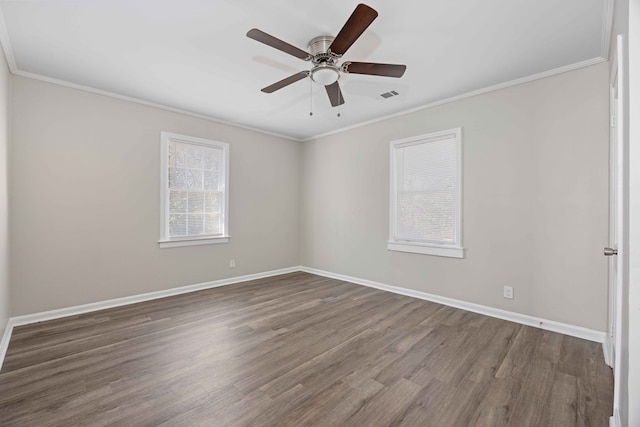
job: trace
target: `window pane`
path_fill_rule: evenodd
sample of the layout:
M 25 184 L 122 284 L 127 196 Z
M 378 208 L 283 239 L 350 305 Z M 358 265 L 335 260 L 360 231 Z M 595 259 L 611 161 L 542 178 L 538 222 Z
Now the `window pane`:
M 221 233 L 220 226 L 220 216 L 216 214 L 217 215 L 205 215 L 205 233 L 208 234 L 217 234 Z
M 185 236 L 187 235 L 187 215 L 183 214 L 169 214 L 169 228 L 170 236 L 174 237 Z
M 201 214 L 189 214 L 188 217 L 188 236 L 195 236 L 204 234 L 204 216 Z
M 204 209 L 204 193 L 202 192 L 191 191 L 188 195 L 188 213 L 203 213 Z
M 195 145 L 189 145 L 188 150 L 186 150 L 187 166 L 189 168 L 202 169 L 203 165 L 203 147 Z
M 205 198 L 205 209 L 207 213 L 220 212 L 220 201 L 221 193 L 217 192 L 207 192 Z
M 187 192 L 182 191 L 170 190 L 170 199 L 169 204 L 170 202 L 169 211 L 171 213 L 187 213 Z
M 218 189 L 218 172 L 216 171 L 205 171 L 204 174 L 204 184 L 203 188 L 207 190 L 213 190 L 217 191 Z
M 169 166 L 182 167 L 182 168 L 186 167 L 186 154 L 188 150 L 189 145 L 175 142 L 171 141 L 169 145 L 169 150 L 171 158 L 170 159 Z
M 174 143 L 170 143 L 167 148 L 168 148 L 168 161 L 167 165 L 170 167 L 174 167 L 175 166 L 176 156 L 176 147 Z
M 180 189 L 187 188 L 186 185 L 185 169 L 171 168 L 169 171 L 169 188 L 175 189 Z
M 451 243 L 455 242 L 455 195 L 448 192 L 430 192 L 412 193 L 398 193 L 398 237 L 410 240 L 425 240 Z
M 211 170 L 218 171 L 218 165 L 222 155 L 222 150 L 217 149 L 213 148 L 206 148 L 204 153 L 204 157 L 203 166 L 205 170 Z
M 203 173 L 201 170 L 195 170 L 189 169 L 185 171 L 186 181 L 187 188 L 192 189 L 199 190 L 203 189 L 202 183 L 202 179 Z

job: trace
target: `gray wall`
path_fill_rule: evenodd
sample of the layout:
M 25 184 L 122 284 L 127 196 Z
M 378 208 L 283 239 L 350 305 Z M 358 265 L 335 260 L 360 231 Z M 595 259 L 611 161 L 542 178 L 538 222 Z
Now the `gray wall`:
M 9 269 L 9 229 L 8 206 L 8 155 L 9 133 L 9 119 L 10 79 L 7 65 L 4 56 L 0 54 L 0 165 L 0 337 L 1 337 L 10 314 Z
M 299 265 L 299 143 L 255 132 L 31 79 L 13 76 L 10 201 L 12 266 L 11 271 L 13 315 L 20 315 L 203 282 Z M 160 134 L 162 130 L 230 143 L 230 243 L 225 244 L 162 249 L 158 248 L 159 216 Z M 235 259 L 237 268 L 229 269 L 229 259 Z
M 11 162 L 12 267 L 11 271 L 13 315 L 18 315 L 291 266 L 304 265 L 599 330 L 606 330 L 607 264 L 600 252 L 607 242 L 608 144 L 608 64 L 598 65 L 397 117 L 302 144 L 246 130 L 21 77 L 13 77 Z M 463 126 L 464 162 L 464 201 L 463 240 L 467 256 L 462 260 L 386 251 L 388 228 L 388 141 L 457 126 Z M 231 244 L 162 249 L 157 247 L 159 207 L 159 133 L 161 129 L 231 143 Z M 502 299 L 502 286 L 514 286 L 515 300 Z M 229 259 L 236 259 L 237 269 L 228 269 Z
M 481 304 L 602 331 L 607 329 L 607 261 L 602 255 L 608 233 L 608 64 L 602 64 L 427 109 L 304 143 L 302 156 L 301 261 L 306 266 Z M 388 251 L 389 141 L 459 126 L 463 127 L 463 244 L 467 253 L 463 260 Z M 514 286 L 514 300 L 502 299 L 503 285 Z

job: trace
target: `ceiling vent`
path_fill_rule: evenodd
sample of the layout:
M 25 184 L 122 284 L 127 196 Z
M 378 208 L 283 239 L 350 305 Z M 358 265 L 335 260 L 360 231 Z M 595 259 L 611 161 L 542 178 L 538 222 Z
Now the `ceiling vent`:
M 394 90 L 380 94 L 380 98 L 381 97 L 385 99 L 388 99 L 399 95 L 399 93 Z

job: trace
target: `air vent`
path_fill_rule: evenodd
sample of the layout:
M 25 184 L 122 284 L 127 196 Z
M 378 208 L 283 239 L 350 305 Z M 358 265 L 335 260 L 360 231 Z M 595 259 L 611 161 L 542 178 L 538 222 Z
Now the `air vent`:
M 397 96 L 400 94 L 394 90 L 380 94 L 381 97 L 385 99 L 391 98 L 392 97 Z

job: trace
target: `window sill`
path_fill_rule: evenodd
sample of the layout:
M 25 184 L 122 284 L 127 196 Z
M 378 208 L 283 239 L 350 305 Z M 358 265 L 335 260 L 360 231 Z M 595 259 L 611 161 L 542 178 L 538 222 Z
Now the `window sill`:
M 387 250 L 413 253 L 456 258 L 464 258 L 464 248 L 456 246 L 430 245 L 402 242 L 403 243 L 389 241 L 387 245 Z
M 178 239 L 166 240 L 162 240 L 158 241 L 160 249 L 165 248 L 180 247 L 189 246 L 204 245 L 219 244 L 228 243 L 231 236 L 221 236 L 219 237 L 213 237 L 191 238 Z

